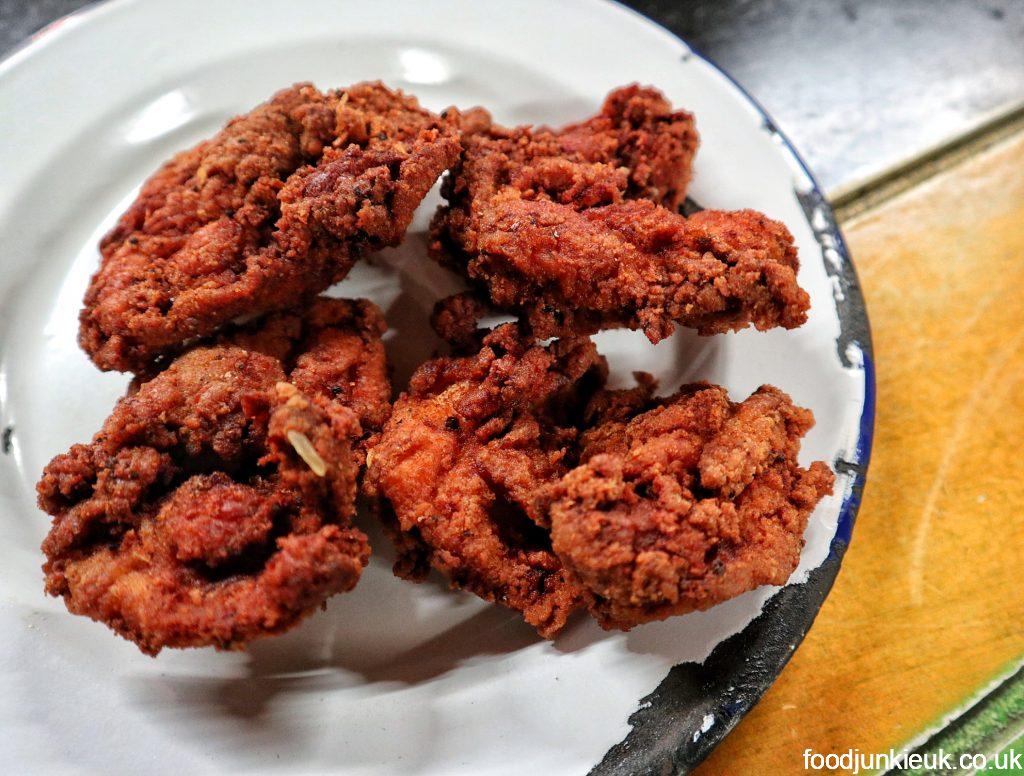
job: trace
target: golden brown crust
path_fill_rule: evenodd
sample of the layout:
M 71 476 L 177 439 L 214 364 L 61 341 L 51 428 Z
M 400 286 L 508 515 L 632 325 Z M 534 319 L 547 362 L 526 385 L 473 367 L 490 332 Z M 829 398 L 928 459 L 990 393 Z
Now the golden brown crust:
M 395 573 L 414 578 L 432 566 L 446 575 L 453 585 L 518 611 L 544 636 L 552 636 L 563 627 L 570 613 L 585 604 L 586 590 L 567 578 L 551 548 L 545 528 L 544 486 L 562 476 L 571 457 L 579 410 L 588 395 L 603 381 L 604 364 L 588 339 L 563 340 L 546 347 L 535 345 L 512 325 L 504 325 L 485 337 L 480 352 L 471 356 L 438 358 L 424 364 L 413 377 L 408 391 L 399 398 L 379 442 L 369 455 L 368 480 L 386 501 L 388 525 L 401 555 Z
M 797 566 L 808 516 L 822 497 L 832 491 L 833 475 L 821 461 L 804 470 L 796 462 L 800 439 L 814 422 L 810 412 L 795 406 L 780 390 L 765 385 L 741 404 L 731 403 L 723 389 L 705 384 L 690 385 L 666 399 L 652 399 L 653 384 L 649 381 L 636 390 L 602 394 L 591 403 L 591 427 L 583 437 L 581 463 L 550 489 L 553 548 L 570 572 L 594 595 L 590 610 L 604 627 L 627 629 L 636 624 L 709 607 L 761 585 L 783 585 Z
M 656 90 L 629 87 L 611 93 L 600 116 L 560 130 L 524 127 L 508 130 L 489 124 L 485 114 L 466 114 L 463 127 L 463 155 L 441 190 L 449 203 L 435 215 L 431 229 L 431 253 L 435 259 L 465 276 L 496 308 L 523 316 L 537 337 L 585 335 L 607 328 L 626 327 L 643 331 L 653 343 L 664 339 L 680 324 L 706 335 L 744 328 L 796 327 L 805 321 L 810 299 L 797 283 L 798 260 L 792 237 L 783 225 L 752 211 L 705 211 L 686 219 L 675 212 L 685 190 L 696 140 L 691 116 L 672 112 Z
M 692 114 L 674 110 L 659 91 L 633 84 L 610 92 L 600 112 L 587 120 L 558 129 L 526 126 L 507 128 L 494 124 L 486 110 L 478 108 L 467 111 L 461 118 L 464 153 L 444 185 L 444 194 L 453 207 L 468 216 L 470 208 L 509 187 L 530 199 L 544 198 L 581 208 L 641 197 L 675 210 L 683 200 L 698 142 Z
M 548 201 L 531 201 L 500 195 L 480 215 L 474 241 L 477 251 L 465 266 L 471 277 L 486 279 L 490 300 L 499 309 L 513 310 L 525 317 L 535 335 L 543 338 L 595 332 L 603 328 L 620 327 L 642 330 L 653 343 L 669 336 L 678 324 L 707 335 L 739 329 L 751 324 L 760 329 L 798 326 L 805 321 L 810 297 L 797 285 L 797 255 L 787 228 L 751 210 L 725 214 L 706 210 L 688 219 L 668 213 L 647 201 L 631 201 L 578 212 Z
M 344 277 L 356 259 L 373 250 L 399 243 L 421 199 L 458 156 L 457 113 L 443 119 L 421 108 L 414 99 L 374 82 L 325 93 L 303 83 L 282 91 L 249 113 L 232 120 L 218 135 L 175 157 L 146 182 L 135 202 L 101 243 L 102 264 L 89 285 L 80 319 L 79 343 L 100 368 L 139 372 L 198 337 L 208 336 L 235 318 L 293 306 Z
M 479 349 L 486 331 L 478 327 L 487 310 L 486 305 L 471 292 L 462 292 L 448 296 L 435 303 L 430 319 L 431 326 L 441 339 L 460 350 L 469 351 Z
M 219 339 L 220 343 L 237 345 L 272 356 L 285 364 L 291 383 L 308 396 L 326 398 L 352 409 L 360 422 L 361 434 L 356 456 L 362 461 L 366 448 L 379 433 L 391 410 L 391 385 L 382 337 L 387 327 L 382 311 L 373 303 L 364 299 L 353 300 L 319 297 L 302 311 L 286 311 L 269 315 L 248 326 L 231 326 Z
M 316 609 L 328 596 L 353 588 L 370 555 L 366 536 L 351 525 L 364 443 L 384 423 L 389 396 L 379 336 L 383 326 L 380 312 L 369 302 L 320 299 L 302 316 L 288 312 L 226 335 L 219 344 L 191 350 L 123 397 L 91 444 L 75 446 L 49 463 L 38 485 L 40 507 L 55 517 L 44 545 L 47 593 L 63 597 L 70 611 L 102 621 L 152 655 L 164 647 L 213 646 L 232 649 L 252 639 L 285 630 Z
M 307 83 L 286 90 L 160 168 L 101 244 L 102 263 L 87 292 L 79 342 L 100 367 L 136 371 L 136 379 L 94 440 L 52 460 L 38 486 L 40 506 L 55 517 L 44 548 L 47 591 L 153 653 L 168 645 L 230 648 L 291 627 L 336 592 L 352 589 L 369 557 L 368 539 L 350 524 L 361 485 L 399 550 L 395 573 L 415 580 L 434 567 L 458 587 L 517 611 L 546 638 L 558 633 L 574 610 L 587 608 L 605 628 L 622 628 L 714 605 L 761 584 L 783 584 L 797 565 L 808 515 L 832 485 L 832 473 L 820 461 L 803 470 L 796 457 L 813 417 L 768 385 L 735 404 L 722 388 L 697 383 L 661 399 L 647 374 L 629 391 L 604 390 L 607 367 L 586 335 L 608 327 L 630 327 L 656 343 L 682 324 L 703 333 L 803 324 L 810 300 L 797 283 L 797 253 L 787 228 L 755 211 L 679 213 L 698 140 L 691 115 L 673 108 L 658 91 L 633 85 L 611 92 L 598 116 L 558 129 L 496 126 L 482 108 L 438 117 L 377 82 L 323 94 Z M 432 227 L 431 254 L 475 283 L 473 291 L 438 302 L 430 323 L 457 353 L 423 363 L 392 411 L 380 311 L 369 302 L 313 298 L 368 252 L 400 241 L 425 191 L 458 159 Z M 484 300 L 523 321 L 483 331 Z

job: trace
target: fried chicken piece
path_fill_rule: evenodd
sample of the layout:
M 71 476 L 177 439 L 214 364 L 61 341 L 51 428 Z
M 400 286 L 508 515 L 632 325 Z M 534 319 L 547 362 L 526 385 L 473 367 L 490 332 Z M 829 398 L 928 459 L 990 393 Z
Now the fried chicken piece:
M 484 278 L 492 305 L 523 315 L 537 337 L 565 336 L 619 327 L 642 330 L 654 344 L 670 335 L 678 323 L 706 335 L 741 329 L 752 323 L 762 331 L 779 325 L 791 329 L 805 322 L 810 297 L 797 284 L 798 257 L 787 228 L 755 211 L 719 212 L 706 210 L 685 219 L 645 201 L 631 201 L 577 212 L 548 201 L 531 201 L 501 195 L 481 214 L 476 244 L 479 251 L 467 266 L 472 277 Z
M 218 340 L 223 344 L 236 345 L 271 356 L 286 365 L 291 383 L 307 396 L 324 398 L 352 409 L 360 422 L 360 433 L 355 452 L 361 466 L 367 450 L 379 434 L 391 410 L 391 388 L 385 350 L 381 338 L 387 327 L 383 314 L 374 303 L 364 299 L 351 300 L 320 297 L 301 312 L 289 311 L 268 315 L 254 324 L 232 327 Z
M 415 99 L 374 82 L 322 94 L 308 83 L 290 87 L 247 114 L 234 118 L 217 136 L 175 156 L 144 184 L 138 197 L 101 244 L 101 265 L 89 285 L 80 317 L 79 343 L 101 369 L 140 372 L 196 339 L 212 334 L 237 317 L 292 307 L 344 277 L 358 257 L 401 241 L 417 206 L 441 173 L 455 163 L 460 149 L 455 112 L 443 119 L 419 107 Z
M 692 114 L 681 110 L 673 111 L 672 106 L 661 92 L 653 88 L 633 84 L 613 90 L 607 96 L 598 115 L 581 122 L 565 126 L 558 133 L 562 152 L 589 162 L 610 162 L 628 175 L 624 197 L 641 198 L 656 202 L 675 211 L 683 202 L 692 174 L 692 164 L 699 140 Z
M 408 578 L 422 578 L 430 565 L 448 577 L 452 585 L 518 611 L 542 636 L 552 637 L 588 598 L 585 589 L 567 576 L 551 548 L 545 522 L 544 486 L 558 479 L 571 463 L 581 408 L 603 381 L 607 368 L 588 338 L 560 340 L 545 347 L 538 345 L 509 323 L 484 336 L 481 350 L 473 355 L 440 357 L 426 363 L 414 374 L 408 390 L 395 403 L 394 411 L 368 461 L 368 479 L 390 509 L 389 530 L 400 552 L 395 574 Z
M 832 490 L 833 473 L 820 461 L 803 470 L 796 461 L 801 438 L 813 424 L 812 412 L 795 406 L 784 392 L 766 385 L 740 404 L 730 402 L 724 389 L 706 384 L 688 385 L 669 398 L 653 399 L 654 382 L 648 379 L 634 390 L 605 392 L 594 399 L 589 409 L 591 427 L 583 434 L 580 464 L 549 489 L 552 546 L 570 573 L 594 595 L 589 609 L 604 627 L 628 630 L 633 625 L 710 607 L 761 585 L 784 585 L 798 564 L 807 519 L 818 501 Z
M 545 198 L 580 209 L 635 198 L 645 198 L 675 211 L 684 198 L 698 141 L 692 114 L 675 110 L 658 90 L 633 84 L 613 91 L 607 96 L 600 112 L 590 119 L 558 129 L 524 126 L 505 128 L 493 123 L 489 114 L 483 108 L 473 108 L 461 117 L 463 154 L 444 185 L 444 193 L 454 211 L 451 216 L 455 231 L 461 231 L 462 218 L 471 217 L 471 209 L 510 186 L 528 198 Z
M 232 332 L 218 344 L 192 349 L 148 381 L 136 383 L 89 444 L 76 445 L 49 463 L 37 487 L 40 507 L 53 516 L 53 525 L 43 544 L 47 593 L 62 596 L 69 610 L 104 623 L 151 655 L 166 647 L 236 648 L 255 638 L 288 630 L 332 595 L 354 587 L 370 554 L 366 536 L 351 525 L 363 443 L 384 421 L 389 397 L 382 353 L 378 353 L 381 313 L 367 301 L 316 300 L 305 317 L 289 312 Z
M 479 328 L 479 323 L 487 312 L 487 307 L 471 292 L 461 292 L 449 296 L 436 302 L 430 317 L 431 326 L 440 338 L 461 352 L 467 352 L 479 349 L 488 330 Z
M 680 324 L 707 335 L 744 328 L 798 327 L 805 321 L 810 299 L 797 283 L 798 259 L 792 236 L 783 225 L 753 211 L 705 211 L 686 218 L 675 212 L 684 192 L 697 139 L 689 114 L 673 113 L 656 91 L 631 87 L 611 93 L 600 116 L 559 131 L 522 127 L 510 130 L 490 125 L 481 112 L 470 112 L 464 120 L 462 158 L 441 189 L 448 203 L 436 213 L 431 230 L 431 256 L 461 274 L 497 308 L 523 316 L 537 337 L 582 335 L 617 326 L 642 330 L 653 343 L 665 338 Z

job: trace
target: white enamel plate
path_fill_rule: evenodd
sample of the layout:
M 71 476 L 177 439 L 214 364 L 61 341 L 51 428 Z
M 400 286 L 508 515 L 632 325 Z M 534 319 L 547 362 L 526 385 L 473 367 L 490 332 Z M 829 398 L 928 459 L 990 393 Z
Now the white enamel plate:
M 350 773 L 354 774 L 625 773 L 687 769 L 704 756 L 763 692 L 802 638 L 835 575 L 851 529 L 870 444 L 873 393 L 867 325 L 852 269 L 828 208 L 793 151 L 767 118 L 728 77 L 663 30 L 621 7 L 602 2 L 396 0 L 392 2 L 189 0 L 167 3 L 116 0 L 58 22 L 0 66 L 0 245 L 0 428 L 4 429 L 0 469 L 0 771 L 12 773 Z M 759 209 L 788 225 L 800 246 L 802 284 L 814 299 L 810 320 L 802 329 L 701 338 L 685 331 L 654 347 L 638 334 L 613 331 L 597 338 L 620 384 L 636 369 L 654 372 L 667 392 L 693 378 L 722 383 L 739 399 L 765 383 L 776 384 L 814 412 L 818 422 L 803 444 L 802 463 L 823 458 L 837 470 L 837 491 L 812 514 L 800 567 L 785 588 L 761 588 L 709 611 L 611 634 L 581 617 L 555 642 L 542 641 L 512 613 L 447 589 L 439 579 L 417 586 L 392 577 L 389 543 L 368 525 L 376 552 L 359 586 L 294 631 L 237 653 L 168 650 L 155 659 L 42 594 L 40 543 L 49 521 L 35 506 L 34 483 L 50 457 L 93 435 L 128 382 L 124 375 L 99 373 L 76 347 L 77 314 L 87 279 L 98 263 L 97 241 L 160 162 L 295 80 L 312 80 L 322 89 L 377 78 L 415 94 L 429 107 L 486 105 L 501 123 L 559 123 L 592 115 L 609 89 L 634 80 L 655 85 L 696 116 L 702 138 L 691 195 L 703 207 Z M 386 338 L 399 386 L 436 345 L 425 322 L 432 303 L 459 284 L 425 256 L 425 228 L 438 199 L 436 190 L 422 206 L 404 246 L 363 263 L 332 293 L 370 297 L 384 308 L 392 328 Z

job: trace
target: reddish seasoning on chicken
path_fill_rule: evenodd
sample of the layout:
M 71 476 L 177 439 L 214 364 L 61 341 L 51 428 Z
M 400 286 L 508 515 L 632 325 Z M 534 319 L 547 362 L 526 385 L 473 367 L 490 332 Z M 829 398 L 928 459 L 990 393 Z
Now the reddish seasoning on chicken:
M 805 321 L 810 297 L 797 283 L 798 259 L 792 236 L 784 225 L 753 211 L 704 211 L 687 218 L 677 212 L 690 178 L 697 137 L 690 114 L 674 110 L 657 90 L 633 86 L 612 91 L 598 116 L 559 130 L 526 126 L 508 129 L 495 125 L 483 110 L 468 111 L 463 120 L 463 154 L 441 189 L 447 201 L 432 222 L 431 256 L 464 276 L 476 291 L 498 309 L 522 316 L 537 337 L 574 336 L 619 327 L 641 330 L 656 343 L 682 324 L 706 335 L 744 328 L 798 327 Z
M 271 100 L 232 120 L 213 138 L 175 156 L 150 178 L 120 221 L 101 242 L 101 265 L 89 284 L 80 318 L 79 343 L 101 369 L 140 372 L 200 337 L 211 335 L 236 318 L 292 307 L 311 298 L 344 277 L 358 258 L 401 241 L 417 206 L 439 176 L 455 162 L 460 149 L 455 111 L 444 119 L 420 107 L 415 99 L 377 83 L 366 83 L 323 93 L 306 83 L 280 91 Z
M 379 338 L 384 326 L 381 314 L 370 302 L 320 299 L 303 315 L 288 312 L 228 333 L 220 342 L 190 350 L 149 380 L 137 380 L 90 443 L 76 445 L 49 463 L 37 487 L 40 507 L 53 516 L 53 525 L 43 544 L 47 593 L 63 597 L 69 610 L 104 623 L 151 655 L 166 647 L 236 648 L 255 638 L 284 631 L 321 606 L 328 596 L 354 588 L 370 555 L 367 537 L 351 524 L 364 448 L 386 419 L 390 392 Z
M 803 469 L 796 461 L 801 438 L 813 424 L 812 412 L 795 406 L 785 392 L 765 385 L 741 403 L 730 402 L 724 389 L 704 383 L 685 386 L 668 398 L 653 397 L 653 382 L 646 378 L 635 390 L 602 392 L 592 400 L 578 465 L 550 489 L 551 544 L 568 572 L 593 594 L 590 610 L 605 628 L 627 629 L 637 624 L 710 607 L 761 585 L 784 585 L 797 566 L 809 515 L 821 498 L 832 491 L 834 475 L 822 461 Z

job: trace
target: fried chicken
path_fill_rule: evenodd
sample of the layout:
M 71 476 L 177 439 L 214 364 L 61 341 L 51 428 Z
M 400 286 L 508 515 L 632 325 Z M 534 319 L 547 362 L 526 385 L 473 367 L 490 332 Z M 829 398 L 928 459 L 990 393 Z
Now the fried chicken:
M 375 304 L 365 299 L 351 300 L 318 297 L 303 312 L 289 311 L 271 314 L 249 325 L 231 327 L 217 340 L 222 344 L 238 346 L 268 355 L 288 365 L 289 381 L 301 392 L 309 396 L 329 399 L 354 411 L 360 424 L 360 435 L 356 447 L 356 458 L 362 465 L 366 450 L 379 434 L 391 410 L 391 388 L 385 351 L 381 338 L 387 327 L 383 314 Z
M 692 114 L 675 110 L 657 89 L 632 85 L 613 90 L 607 97 L 598 115 L 560 129 L 525 126 L 505 128 L 494 123 L 485 109 L 473 108 L 460 118 L 464 152 L 443 188 L 452 210 L 450 218 L 454 232 L 462 232 L 473 209 L 505 188 L 513 188 L 528 198 L 547 198 L 579 209 L 635 198 L 649 199 L 674 211 L 683 202 L 698 141 Z
M 381 313 L 370 302 L 317 299 L 306 314 L 284 313 L 226 334 L 219 343 L 187 351 L 149 381 L 138 382 L 119 403 L 90 444 L 78 444 L 48 464 L 37 487 L 40 507 L 53 516 L 53 525 L 43 544 L 47 593 L 62 596 L 69 610 L 101 621 L 151 655 L 166 647 L 236 648 L 257 637 L 285 631 L 325 602 L 328 596 L 354 588 L 370 554 L 366 536 L 351 525 L 363 445 L 380 428 L 387 414 L 389 391 L 378 337 L 383 328 Z
M 424 364 L 412 377 L 408 391 L 399 397 L 378 443 L 368 455 L 368 482 L 384 500 L 391 517 L 388 527 L 400 552 L 395 574 L 421 579 L 431 565 L 447 576 L 453 586 L 518 611 L 546 638 L 560 631 L 571 612 L 583 606 L 589 596 L 583 586 L 568 577 L 551 549 L 546 524 L 545 486 L 561 477 L 572 461 L 580 411 L 590 394 L 603 383 L 606 367 L 588 338 L 566 339 L 542 347 L 509 323 L 484 336 L 480 351 L 472 355 L 439 357 Z
M 463 123 L 463 155 L 441 189 L 448 203 L 436 213 L 431 230 L 431 255 L 442 264 L 460 273 L 497 308 L 523 316 L 537 337 L 573 336 L 621 326 L 643 331 L 653 343 L 665 338 L 680 324 L 707 335 L 745 328 L 797 327 L 805 321 L 810 299 L 797 283 L 798 259 L 792 236 L 783 225 L 753 211 L 705 211 L 686 218 L 675 212 L 684 194 L 697 141 L 690 114 L 674 112 L 659 92 L 634 86 L 612 92 L 598 117 L 560 130 L 498 127 L 480 110 L 468 112 Z
M 175 156 L 147 181 L 133 204 L 101 243 L 101 265 L 89 284 L 80 318 L 79 343 L 101 369 L 140 372 L 194 340 L 212 334 L 237 317 L 292 307 L 344 277 L 358 257 L 400 242 L 418 204 L 442 172 L 455 163 L 460 149 L 455 112 L 443 119 L 421 108 L 415 99 L 375 83 L 322 93 L 309 84 L 299 84 L 276 94 L 271 100 L 231 122 L 213 138 Z
M 574 611 L 586 609 L 606 628 L 622 628 L 712 606 L 762 584 L 784 584 L 798 563 L 809 513 L 834 484 L 826 464 L 798 465 L 799 446 L 814 418 L 768 385 L 738 404 L 720 387 L 696 383 L 660 399 L 649 375 L 630 390 L 606 390 L 607 365 L 587 335 L 610 327 L 639 329 L 655 344 L 681 324 L 705 334 L 803 324 L 810 300 L 797 283 L 798 255 L 787 227 L 755 211 L 680 213 L 698 140 L 692 117 L 652 88 L 629 86 L 610 92 L 597 116 L 559 129 L 497 126 L 483 109 L 434 115 L 401 93 L 370 82 L 324 94 L 307 83 L 288 88 L 159 169 L 101 244 L 101 264 L 86 293 L 78 341 L 100 368 L 133 371 L 137 377 L 94 439 L 50 461 L 38 485 L 39 505 L 54 518 L 44 543 L 46 591 L 154 654 L 166 647 L 240 648 L 252 639 L 288 630 L 333 595 L 354 588 L 369 558 L 369 542 L 352 523 L 360 490 L 377 509 L 398 551 L 395 574 L 420 580 L 434 567 L 456 587 L 519 612 L 544 638 L 558 634 Z M 473 290 L 438 303 L 431 324 L 455 351 L 422 364 L 392 409 L 380 311 L 370 302 L 317 298 L 363 255 L 400 242 L 420 201 L 440 175 L 454 166 L 431 226 L 430 255 L 468 278 Z M 477 328 L 488 304 L 522 319 L 490 330 Z
M 605 628 L 627 629 L 637 624 L 710 607 L 760 585 L 783 585 L 797 566 L 808 516 L 820 499 L 832 490 L 833 474 L 822 461 L 802 469 L 796 461 L 801 438 L 813 424 L 813 416 L 776 388 L 764 386 L 740 404 L 730 402 L 724 389 L 706 384 L 689 385 L 667 398 L 653 398 L 653 381 L 646 379 L 636 390 L 603 392 L 592 400 L 578 465 L 549 489 L 552 546 L 568 571 L 592 592 L 591 611 Z
M 763 584 L 783 584 L 797 566 L 808 516 L 820 499 L 832 490 L 833 474 L 821 461 L 804 470 L 796 463 L 801 440 L 814 418 L 778 389 L 766 385 L 742 403 L 730 402 L 725 389 L 707 384 L 686 385 L 671 397 L 655 398 L 655 380 L 641 373 L 635 389 L 603 390 L 606 366 L 587 338 L 561 339 L 543 347 L 513 323 L 469 336 L 482 310 L 472 297 L 459 295 L 438 306 L 433 317 L 438 332 L 462 351 L 480 348 L 475 355 L 436 358 L 420 368 L 370 455 L 368 479 L 393 512 L 389 529 L 399 548 L 398 575 L 416 578 L 430 565 L 445 573 L 454 585 L 518 610 L 545 638 L 555 636 L 573 610 L 586 606 L 605 628 L 628 629 L 636 624 L 709 607 Z
M 469 352 L 480 348 L 483 336 L 489 331 L 478 327 L 479 323 L 488 311 L 487 306 L 471 292 L 462 292 L 445 297 L 435 303 L 430 318 L 431 326 L 440 338 L 458 350 Z

